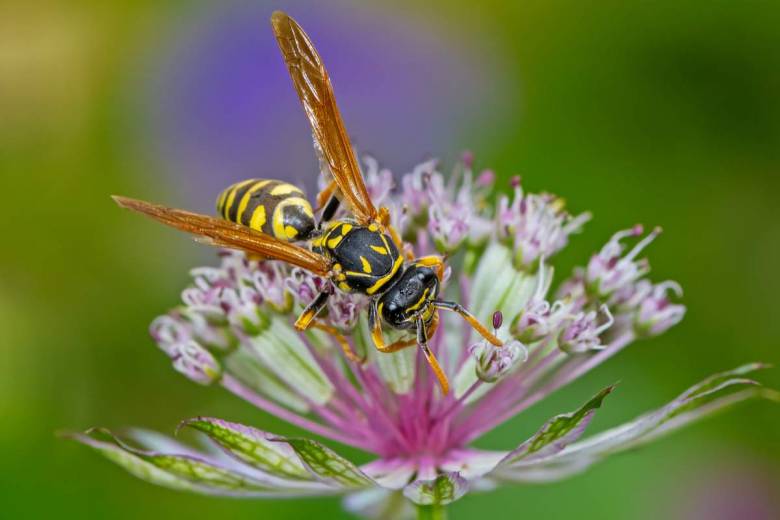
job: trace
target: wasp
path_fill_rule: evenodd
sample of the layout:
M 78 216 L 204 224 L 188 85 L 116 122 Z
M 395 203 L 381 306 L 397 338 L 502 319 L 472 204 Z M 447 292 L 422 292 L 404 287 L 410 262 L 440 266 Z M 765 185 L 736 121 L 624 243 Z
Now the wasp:
M 338 335 L 338 331 L 316 318 L 335 290 L 367 295 L 369 299 L 368 320 L 373 344 L 379 352 L 387 353 L 418 345 L 438 380 L 444 395 L 449 391 L 449 382 L 427 342 L 438 327 L 438 309 L 456 312 L 476 331 L 495 346 L 503 343 L 459 303 L 438 299 L 445 261 L 439 256 L 405 258 L 401 238 L 390 224 L 389 210 L 384 207 L 376 208 L 369 195 L 336 102 L 329 76 L 316 49 L 303 29 L 288 14 L 278 11 L 272 14 L 271 24 L 293 84 L 311 126 L 316 152 L 331 177 L 329 184 L 317 196 L 318 207 L 322 209 L 320 221 L 315 225 L 312 209 L 299 188 L 280 181 L 253 179 L 232 185 L 219 196 L 217 203 L 218 218 L 119 196 L 113 197 L 119 206 L 144 214 L 162 223 L 197 236 L 199 240 L 215 246 L 241 250 L 250 255 L 284 262 L 329 279 L 332 283 L 318 294 L 296 320 L 295 326 L 300 332 L 314 326 Z M 385 344 L 382 325 L 413 334 L 389 344 Z M 352 216 L 340 220 L 333 217 L 342 203 Z M 343 337 L 337 338 L 351 360 L 358 360 Z
M 312 207 L 300 188 L 282 181 L 263 179 L 250 179 L 233 184 L 225 189 L 218 197 L 216 207 L 217 213 L 227 220 L 273 236 L 283 241 L 305 241 L 311 238 L 316 229 Z

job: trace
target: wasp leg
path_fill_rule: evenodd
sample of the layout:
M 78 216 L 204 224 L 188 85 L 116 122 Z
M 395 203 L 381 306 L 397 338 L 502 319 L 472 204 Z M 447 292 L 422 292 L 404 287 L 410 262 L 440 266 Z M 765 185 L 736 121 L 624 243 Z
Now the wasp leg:
M 369 305 L 368 314 L 369 329 L 370 329 L 372 340 L 377 350 L 381 351 L 385 348 L 381 325 L 377 309 L 377 300 L 373 299 Z
M 440 385 L 443 395 L 446 395 L 449 391 L 449 384 L 448 379 L 438 362 L 435 356 L 428 346 L 428 336 L 425 327 L 424 321 L 420 318 L 418 318 L 416 323 L 417 329 L 417 342 Z
M 316 196 L 316 201 L 318 209 L 324 207 L 325 204 L 334 196 L 338 189 L 338 186 L 335 180 L 331 180 Z
M 436 308 L 452 311 L 457 313 L 466 320 L 471 327 L 478 332 L 481 336 L 494 345 L 499 347 L 503 346 L 503 342 L 500 340 L 477 320 L 475 316 L 474 316 L 458 303 L 446 301 L 436 300 L 432 303 Z
M 324 207 L 320 220 L 320 225 L 333 219 L 336 212 L 340 206 L 341 202 L 335 193 L 334 193 L 328 201 Z
M 318 209 L 322 207 L 322 213 L 320 219 L 320 226 L 324 223 L 332 220 L 336 212 L 340 206 L 341 202 L 338 196 L 338 187 L 334 179 L 320 192 L 318 194 L 316 199 L 317 201 Z
M 388 345 L 377 345 L 375 342 L 375 346 L 378 351 L 382 353 L 390 353 L 397 352 L 417 344 L 417 339 L 411 339 L 409 340 L 399 340 L 392 343 Z
M 430 256 L 424 256 L 413 260 L 415 264 L 424 266 L 428 267 L 432 267 L 436 269 L 437 278 L 442 281 L 444 275 L 444 271 L 445 267 L 444 260 L 441 256 L 432 255 Z
M 310 325 L 316 316 L 324 307 L 329 297 L 332 293 L 329 289 L 325 289 L 318 294 L 312 302 L 308 305 L 297 319 L 294 326 L 297 330 L 302 331 L 306 330 Z
M 377 314 L 376 301 L 373 301 L 369 308 L 369 326 L 371 330 L 372 339 L 376 348 L 379 352 L 386 353 L 396 352 L 414 345 L 419 345 L 427 361 L 434 373 L 441 387 L 443 395 L 446 395 L 449 390 L 449 384 L 448 379 L 428 345 L 428 337 L 434 333 L 438 326 L 438 316 L 435 316 L 429 331 L 426 331 L 425 322 L 419 317 L 416 322 L 416 338 L 412 340 L 399 340 L 388 345 L 385 345 L 382 335 L 381 325 Z
M 377 309 L 377 302 L 375 299 L 369 307 L 368 314 L 369 326 L 371 333 L 372 340 L 377 351 L 384 353 L 392 353 L 407 348 L 416 344 L 416 340 L 399 340 L 388 345 L 385 345 L 380 320 Z
M 309 324 L 310 328 L 315 328 L 323 331 L 333 336 L 338 343 L 347 359 L 351 361 L 363 365 L 366 360 L 366 356 L 358 356 L 354 351 L 343 334 L 336 328 L 317 319 L 315 319 Z

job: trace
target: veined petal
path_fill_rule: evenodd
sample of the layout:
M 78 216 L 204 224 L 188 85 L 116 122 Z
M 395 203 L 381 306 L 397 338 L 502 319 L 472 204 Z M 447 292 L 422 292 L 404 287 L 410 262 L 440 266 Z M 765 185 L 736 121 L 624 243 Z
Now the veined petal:
M 505 324 L 511 323 L 515 316 L 525 304 L 524 291 L 520 291 L 527 278 L 533 278 L 515 269 L 512 263 L 512 253 L 508 247 L 493 242 L 483 254 L 473 280 L 469 305 L 472 313 L 483 323 L 488 323 L 493 313 L 497 310 L 503 311 Z M 518 309 L 514 312 L 510 309 L 503 309 L 502 305 L 508 304 Z M 528 291 L 527 298 L 534 292 Z
M 192 447 L 180 442 L 176 439 L 164 434 L 155 431 L 142 428 L 131 428 L 123 431 L 124 436 L 142 448 L 151 451 L 165 453 L 187 454 L 195 456 L 201 456 L 202 454 Z
M 279 477 L 299 480 L 313 480 L 313 476 L 303 464 L 293 449 L 282 443 L 277 442 L 272 434 L 247 426 L 218 419 L 206 417 L 199 417 L 182 422 L 182 426 L 187 426 L 205 434 L 231 456 L 247 465 Z
M 300 395 L 317 404 L 326 404 L 333 395 L 334 388 L 301 339 L 293 330 L 284 318 L 275 315 L 270 321 L 270 326 L 257 335 L 249 337 L 244 343 L 265 365 L 292 388 L 296 389 Z
M 421 505 L 446 505 L 459 499 L 468 491 L 468 482 L 457 473 L 453 472 L 438 475 L 434 480 L 417 480 L 406 486 L 403 491 L 404 496 L 416 504 Z
M 205 455 L 200 457 L 189 454 L 169 454 L 142 450 L 131 447 L 121 441 L 106 429 L 93 429 L 84 433 L 69 434 L 71 438 L 89 446 L 119 465 L 135 476 L 154 484 L 174 489 L 202 494 L 250 498 L 259 497 L 310 496 L 336 493 L 339 489 L 334 489 L 315 482 L 307 483 L 303 486 L 287 486 L 285 482 L 266 481 L 259 477 L 221 466 L 209 460 Z
M 273 441 L 291 447 L 306 467 L 319 481 L 331 485 L 337 485 L 344 489 L 358 489 L 376 486 L 375 482 L 351 462 L 320 443 L 309 439 L 277 437 L 272 437 Z
M 534 275 L 516 269 L 512 263 L 512 252 L 505 246 L 493 242 L 482 256 L 472 286 L 469 308 L 481 323 L 489 323 L 495 311 L 501 311 L 504 323 L 498 334 L 499 338 L 506 339 L 510 325 L 520 313 L 532 296 L 542 289 L 539 285 L 547 285 L 552 275 L 552 268 L 542 265 Z M 476 362 L 470 356 L 461 365 L 454 379 L 455 396 L 459 397 L 477 381 Z M 476 401 L 491 388 L 487 386 L 473 393 L 466 402 L 470 403 Z M 474 331 L 468 343 L 477 343 L 481 338 Z
M 661 408 L 641 416 L 630 422 L 603 432 L 583 441 L 572 444 L 562 450 L 543 457 L 517 460 L 508 464 L 501 464 L 487 476 L 495 479 L 523 482 L 540 482 L 556 480 L 581 472 L 595 462 L 611 454 L 631 449 L 723 408 L 756 396 L 780 402 L 780 393 L 760 388 L 756 382 L 740 376 L 764 367 L 756 362 L 725 372 L 716 374 L 693 386 L 668 404 Z
M 547 421 L 533 436 L 507 455 L 499 464 L 499 466 L 510 465 L 519 461 L 537 459 L 552 455 L 561 451 L 568 445 L 580 437 L 592 419 L 596 409 L 600 408 L 604 398 L 614 390 L 615 385 L 605 388 L 574 412 L 558 415 Z
M 280 404 L 298 413 L 307 413 L 310 408 L 307 402 L 272 371 L 268 368 L 249 350 L 241 348 L 223 358 L 224 372 L 231 374 L 244 384 L 263 395 L 269 397 Z
M 201 442 L 193 446 L 182 442 L 170 436 L 151 430 L 139 428 L 122 429 L 122 439 L 127 439 L 140 449 L 160 453 L 170 453 L 180 455 L 189 455 L 196 458 L 206 458 L 210 463 L 230 470 L 234 469 L 241 473 L 245 472 L 248 468 L 238 460 L 230 456 L 223 450 L 206 438 L 197 439 Z

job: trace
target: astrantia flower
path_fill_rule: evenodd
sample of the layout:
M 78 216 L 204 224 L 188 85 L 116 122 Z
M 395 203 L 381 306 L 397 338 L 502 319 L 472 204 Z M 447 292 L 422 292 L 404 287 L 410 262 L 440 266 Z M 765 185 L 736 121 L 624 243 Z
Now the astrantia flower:
M 573 411 L 550 418 L 531 438 L 500 452 L 471 448 L 473 441 L 585 373 L 638 339 L 662 333 L 681 319 L 686 309 L 675 301 L 682 293 L 676 282 L 651 283 L 647 278 L 649 263 L 637 257 L 657 234 L 638 227 L 616 233 L 588 263 L 552 291 L 553 258 L 589 217 L 569 215 L 558 196 L 526 194 L 515 181 L 512 197 L 500 197 L 496 210 L 486 202 L 493 172 L 472 173 L 472 157 L 466 157 L 447 181 L 430 161 L 397 179 L 370 158 L 362 163 L 370 192 L 389 208 L 415 255 L 447 253 L 452 273 L 443 291 L 469 309 L 505 341 L 503 348 L 490 345 L 455 317 L 447 314 L 429 344 L 454 385 L 450 393 L 444 396 L 419 351 L 412 349 L 382 355 L 373 348 L 366 318 L 367 298 L 334 291 L 323 319 L 346 336 L 346 346 L 322 328 L 300 333 L 291 326 L 296 316 L 330 281 L 278 262 L 251 259 L 236 251 L 222 251 L 218 266 L 192 270 L 192 284 L 182 292 L 182 304 L 152 323 L 151 335 L 178 371 L 196 383 L 218 385 L 262 410 L 325 440 L 284 437 L 221 419 L 197 417 L 181 424 L 206 435 L 220 450 L 202 450 L 146 432 L 131 434 L 133 445 L 100 428 L 73 436 L 145 480 L 175 489 L 233 497 L 285 497 L 341 494 L 350 510 L 366 516 L 392 518 L 408 517 L 413 506 L 439 508 L 473 490 L 483 491 L 504 483 L 554 481 L 579 472 L 607 455 L 635 447 L 734 402 L 757 396 L 778 397 L 744 376 L 762 365 L 751 364 L 707 378 L 668 404 L 623 425 L 580 440 L 589 422 L 613 387 L 606 387 Z M 339 443 L 358 448 L 374 456 L 373 461 L 359 467 L 336 453 L 329 445 Z

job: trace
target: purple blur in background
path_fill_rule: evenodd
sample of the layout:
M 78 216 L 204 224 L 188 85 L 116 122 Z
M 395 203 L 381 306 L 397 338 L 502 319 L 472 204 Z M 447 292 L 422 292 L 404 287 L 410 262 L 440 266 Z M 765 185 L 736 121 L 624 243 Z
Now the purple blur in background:
M 685 490 L 676 492 L 680 495 L 670 503 L 668 518 L 684 520 L 770 520 L 778 518 L 780 510 L 780 500 L 777 493 L 777 483 L 770 469 L 757 461 L 749 462 L 749 456 L 742 460 L 728 459 L 690 472 L 690 474 L 678 476 L 676 484 Z
M 151 62 L 142 65 L 142 76 L 148 79 L 148 120 L 143 122 L 144 129 L 157 129 L 150 142 L 165 174 L 171 175 L 181 198 L 200 210 L 210 209 L 215 196 L 223 187 L 242 178 L 263 177 L 285 179 L 306 187 L 308 194 L 314 192 L 316 166 L 308 123 L 299 104 L 270 27 L 269 18 L 273 9 L 287 9 L 310 35 L 328 68 L 349 134 L 360 151 L 375 154 L 381 163 L 399 172 L 428 156 L 452 156 L 465 146 L 460 135 L 473 135 L 475 123 L 499 120 L 500 95 L 494 86 L 504 84 L 494 63 L 485 62 L 490 54 L 477 49 L 459 50 L 457 34 L 444 34 L 444 30 L 388 11 L 380 16 L 348 3 L 324 6 L 229 2 L 206 6 L 199 12 L 181 20 L 171 34 L 167 48 L 157 49 Z M 468 130 L 460 124 L 469 120 Z

